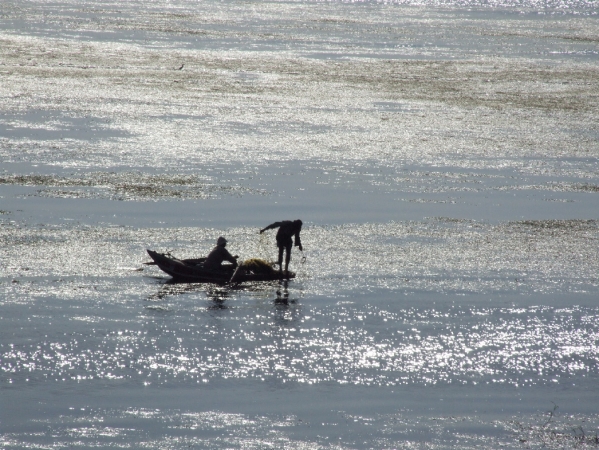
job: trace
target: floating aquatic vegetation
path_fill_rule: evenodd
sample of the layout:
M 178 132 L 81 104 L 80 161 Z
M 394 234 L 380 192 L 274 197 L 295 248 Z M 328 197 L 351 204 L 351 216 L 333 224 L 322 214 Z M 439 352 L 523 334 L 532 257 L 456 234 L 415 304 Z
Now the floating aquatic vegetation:
M 518 224 L 529 227 L 532 229 L 543 230 L 549 230 L 553 229 L 562 230 L 566 230 L 571 232 L 576 231 L 597 231 L 599 227 L 599 222 L 593 219 L 585 220 L 577 219 L 579 220 L 559 220 L 554 219 L 550 220 L 526 220 L 514 223 L 518 226 Z
M 48 188 L 37 191 L 35 195 L 46 197 L 73 198 L 109 198 L 121 200 L 142 200 L 212 198 L 227 195 L 240 196 L 246 194 L 256 194 L 265 195 L 267 191 L 236 185 L 228 185 L 211 182 L 207 179 L 192 175 L 167 174 L 153 175 L 137 172 L 93 172 L 85 174 L 77 174 L 70 176 L 40 175 L 8 175 L 0 177 L 0 185 L 43 186 Z
M 554 404 L 552 409 L 543 414 L 539 414 L 535 417 L 516 418 L 501 424 L 516 435 L 520 443 L 528 448 L 543 448 L 552 449 L 575 448 L 599 448 L 599 424 L 596 416 L 566 415 L 560 414 L 559 405 Z
M 270 274 L 276 272 L 273 268 L 273 264 L 259 258 L 252 258 L 244 261 L 241 265 L 241 267 L 251 270 L 255 273 L 266 274 Z

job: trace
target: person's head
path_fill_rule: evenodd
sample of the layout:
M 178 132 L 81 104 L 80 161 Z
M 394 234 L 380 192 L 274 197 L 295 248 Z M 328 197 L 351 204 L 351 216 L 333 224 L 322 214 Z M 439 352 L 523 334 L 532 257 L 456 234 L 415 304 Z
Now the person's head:
M 296 229 L 299 230 L 301 230 L 303 224 L 301 220 L 297 219 L 299 220 L 294 220 L 293 223 L 294 224 Z
M 220 246 L 225 247 L 227 243 L 227 240 L 223 237 L 222 236 L 217 239 L 217 246 Z

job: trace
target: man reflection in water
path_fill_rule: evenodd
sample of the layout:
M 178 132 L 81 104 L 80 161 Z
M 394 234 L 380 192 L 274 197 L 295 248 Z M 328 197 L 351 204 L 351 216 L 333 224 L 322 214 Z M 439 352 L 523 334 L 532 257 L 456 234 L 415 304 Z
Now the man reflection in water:
M 288 285 L 289 281 L 288 280 L 284 280 L 280 286 L 283 289 L 278 289 L 276 292 L 276 296 L 277 296 L 274 302 L 277 305 L 283 305 L 288 306 L 290 301 L 289 298 L 290 294 L 288 290 Z M 295 303 L 295 299 L 290 302 Z
M 291 257 L 291 251 L 293 243 L 292 237 L 295 237 L 295 246 L 299 247 L 300 251 L 304 251 L 300 239 L 300 233 L 302 226 L 302 220 L 297 220 L 291 221 L 287 220 L 285 221 L 276 222 L 260 230 L 261 235 L 265 231 L 270 229 L 279 228 L 276 237 L 277 244 L 279 251 L 278 260 L 279 270 L 282 271 L 282 266 L 283 252 L 286 251 L 285 267 L 285 271 L 288 272 L 288 268 Z
M 228 268 L 233 268 L 237 267 L 237 260 L 238 256 L 232 256 L 226 248 L 227 240 L 222 236 L 217 239 L 217 244 L 207 257 L 204 263 L 205 268 L 213 269 Z M 223 261 L 228 261 L 232 263 L 232 265 L 228 265 L 222 266 Z

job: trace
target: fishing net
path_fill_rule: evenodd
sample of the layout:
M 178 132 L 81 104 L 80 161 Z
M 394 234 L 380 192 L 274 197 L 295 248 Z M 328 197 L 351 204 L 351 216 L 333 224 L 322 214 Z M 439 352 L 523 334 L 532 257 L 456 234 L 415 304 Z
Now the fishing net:
M 273 268 L 271 264 L 266 261 L 262 259 L 257 258 L 253 258 L 243 262 L 241 266 L 245 269 L 250 270 L 255 273 L 266 274 L 270 274 L 276 272 Z

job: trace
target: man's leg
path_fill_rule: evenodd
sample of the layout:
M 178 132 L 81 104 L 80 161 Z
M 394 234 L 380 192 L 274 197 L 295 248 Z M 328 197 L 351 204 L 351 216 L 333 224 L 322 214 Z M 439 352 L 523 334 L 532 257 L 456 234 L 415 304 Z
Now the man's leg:
M 278 249 L 279 249 L 278 262 L 280 272 L 282 270 L 283 252 L 285 247 L 282 245 L 280 245 Z
M 291 259 L 291 255 L 292 245 L 288 245 L 287 247 L 286 245 L 286 260 L 285 271 L 288 272 L 288 267 Z

